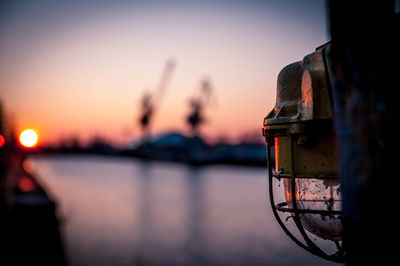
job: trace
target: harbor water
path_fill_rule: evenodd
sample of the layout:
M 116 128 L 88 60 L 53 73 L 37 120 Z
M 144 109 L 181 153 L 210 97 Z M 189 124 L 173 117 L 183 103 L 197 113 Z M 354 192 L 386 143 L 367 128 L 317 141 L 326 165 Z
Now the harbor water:
M 267 179 L 267 169 L 262 167 L 243 167 L 218 165 L 198 167 L 175 163 L 145 161 L 129 158 L 69 155 L 67 156 L 33 157 L 36 177 L 57 203 L 66 256 L 68 265 L 264 265 L 338 265 L 315 256 L 300 248 L 287 237 L 276 221 L 268 202 Z

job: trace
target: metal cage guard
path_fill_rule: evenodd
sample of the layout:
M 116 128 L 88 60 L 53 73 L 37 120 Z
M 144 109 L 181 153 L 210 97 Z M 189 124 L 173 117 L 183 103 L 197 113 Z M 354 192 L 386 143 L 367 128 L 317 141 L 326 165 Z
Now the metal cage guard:
M 274 215 L 279 224 L 286 234 L 299 246 L 311 253 L 327 260 L 339 263 L 343 263 L 345 260 L 344 251 L 340 241 L 333 241 L 335 244 L 338 251 L 330 255 L 317 246 L 310 238 L 307 234 L 304 227 L 301 222 L 301 215 L 306 214 L 336 215 L 341 215 L 342 211 L 325 210 L 298 209 L 296 199 L 296 178 L 302 178 L 319 179 L 319 176 L 296 176 L 294 158 L 294 135 L 290 135 L 291 159 L 291 164 L 290 175 L 281 175 L 273 173 L 272 168 L 273 163 L 271 153 L 272 143 L 272 138 L 266 138 L 267 154 L 267 164 L 269 179 L 269 195 L 271 207 Z M 274 199 L 273 186 L 273 178 L 286 178 L 290 179 L 292 196 L 292 208 L 288 208 L 286 202 L 276 204 Z M 285 225 L 279 215 L 278 211 L 281 212 L 289 212 L 293 214 L 292 217 L 295 224 L 306 244 L 302 242 L 293 235 Z

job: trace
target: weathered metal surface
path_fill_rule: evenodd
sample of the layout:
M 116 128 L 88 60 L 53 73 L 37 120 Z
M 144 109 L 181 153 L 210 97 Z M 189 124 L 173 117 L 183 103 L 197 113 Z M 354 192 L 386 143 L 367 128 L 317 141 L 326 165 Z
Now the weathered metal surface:
M 332 107 L 327 75 L 323 58 L 323 52 L 326 46 L 322 47 L 306 57 L 302 61 L 291 64 L 284 68 L 278 76 L 276 105 L 264 120 L 263 134 L 266 138 L 269 174 L 270 200 L 273 212 L 278 222 L 289 237 L 299 245 L 314 254 L 326 259 L 343 263 L 344 257 L 343 250 L 340 242 L 342 238 L 340 181 L 339 183 L 338 173 L 336 140 L 332 117 Z M 318 247 L 309 237 L 307 231 L 322 239 L 334 241 L 337 248 L 335 253 L 329 254 Z M 295 224 L 304 242 L 299 241 L 286 227 L 278 212 L 291 213 Z M 282 179 L 284 194 L 286 202 L 275 204 L 272 178 Z M 270 151 L 273 146 L 275 154 L 275 166 Z
M 277 87 L 277 93 L 276 104 L 264 120 L 264 126 L 269 130 L 282 128 L 278 125 L 289 125 L 287 124 L 309 121 L 332 119 L 332 108 L 329 90 L 323 58 L 323 46 L 320 49 L 311 54 L 304 57 L 303 61 L 296 62 L 289 65 L 282 69 L 278 76 Z
M 400 59 L 400 44 L 398 36 L 400 25 L 400 17 L 395 11 L 394 1 L 329 1 L 328 9 L 329 13 L 330 34 L 332 38 L 332 45 L 327 54 L 329 58 L 328 63 L 334 99 L 334 114 L 339 150 L 339 161 L 343 195 L 344 239 L 344 244 L 347 254 L 347 265 L 389 265 L 399 259 L 396 242 L 399 231 L 397 220 L 390 217 L 398 201 L 398 178 L 395 174 L 398 166 L 398 133 L 396 129 L 398 122 L 398 98 L 394 92 L 400 88 L 398 63 Z M 391 202 L 383 205 L 382 202 Z
M 298 108 L 301 103 L 301 92 L 299 89 L 301 85 L 301 80 L 302 74 L 304 70 L 302 62 L 299 61 L 289 65 L 282 69 L 278 76 L 277 83 L 276 105 L 274 107 L 264 120 L 264 125 L 271 125 L 294 122 L 298 121 L 299 115 L 299 108 Z

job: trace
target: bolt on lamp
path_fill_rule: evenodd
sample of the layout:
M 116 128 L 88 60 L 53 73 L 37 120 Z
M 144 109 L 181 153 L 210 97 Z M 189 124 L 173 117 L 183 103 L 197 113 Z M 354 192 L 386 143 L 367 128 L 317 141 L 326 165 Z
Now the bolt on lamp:
M 317 51 L 305 56 L 303 60 L 289 65 L 282 69 L 278 77 L 277 88 L 276 105 L 264 119 L 263 132 L 266 141 L 267 151 L 267 161 L 269 176 L 269 191 L 270 201 L 274 215 L 280 225 L 287 235 L 298 245 L 316 255 L 331 261 L 344 262 L 344 252 L 342 246 L 342 230 L 340 181 L 338 176 L 337 153 L 335 134 L 332 115 L 332 100 L 328 83 L 324 55 L 328 44 L 315 49 Z M 328 252 L 318 245 L 321 241 L 328 241 L 333 244 L 334 252 Z M 296 229 L 296 237 L 288 224 L 292 218 Z M 273 195 L 280 189 L 284 195 Z M 276 203 L 277 196 L 281 196 L 281 201 Z M 286 219 L 281 218 L 286 215 Z

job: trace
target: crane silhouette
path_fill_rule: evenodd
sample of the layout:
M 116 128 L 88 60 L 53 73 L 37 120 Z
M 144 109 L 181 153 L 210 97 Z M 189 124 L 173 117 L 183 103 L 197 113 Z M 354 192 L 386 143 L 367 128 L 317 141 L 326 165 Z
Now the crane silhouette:
M 151 121 L 154 116 L 156 109 L 160 104 L 161 99 L 166 90 L 170 80 L 172 73 L 176 66 L 176 61 L 173 59 L 169 59 L 165 64 L 161 77 L 159 81 L 158 86 L 153 93 L 149 91 L 144 92 L 140 101 L 140 108 L 141 110 L 139 120 L 140 126 L 141 126 L 144 138 L 147 138 Z
M 191 129 L 193 136 L 198 136 L 198 130 L 199 126 L 205 122 L 204 113 L 204 108 L 211 103 L 213 92 L 213 88 L 211 82 L 208 78 L 203 78 L 200 85 L 199 90 L 189 99 L 189 103 L 190 111 L 187 117 L 187 122 Z

